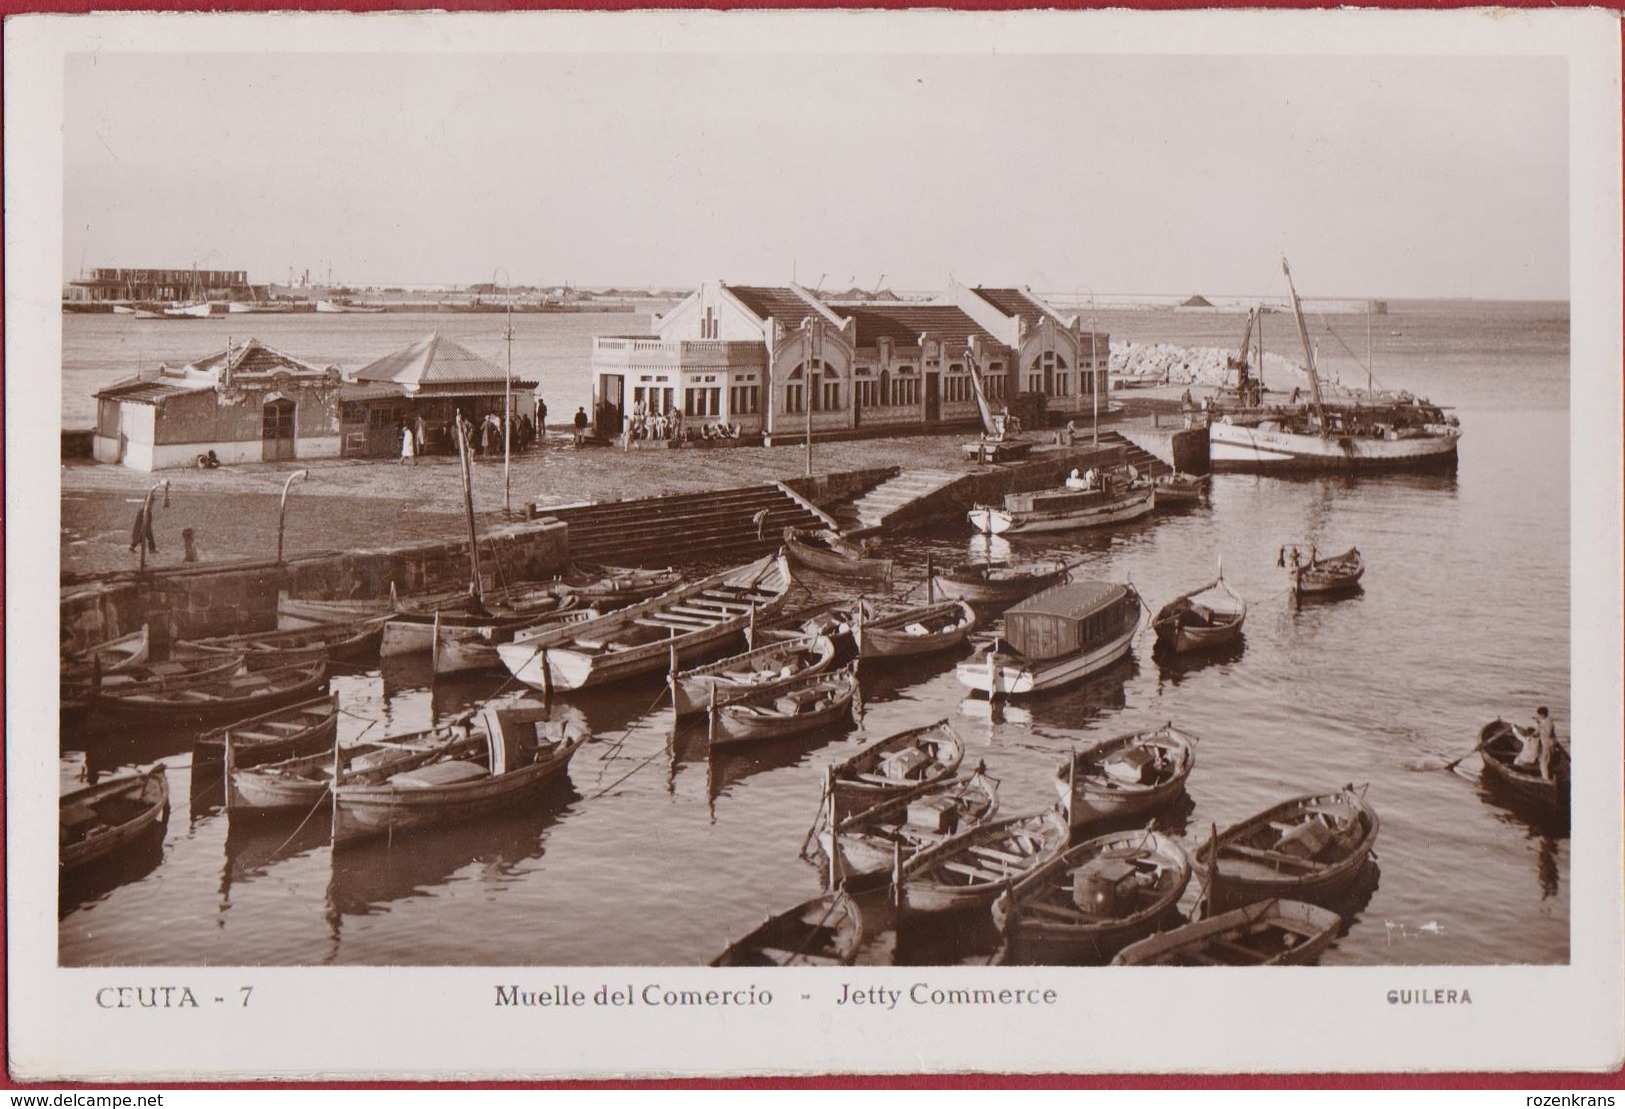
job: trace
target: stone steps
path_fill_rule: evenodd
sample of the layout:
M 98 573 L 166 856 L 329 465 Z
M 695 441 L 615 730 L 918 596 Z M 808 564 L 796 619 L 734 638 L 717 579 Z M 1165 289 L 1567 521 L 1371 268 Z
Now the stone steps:
M 964 477 L 962 473 L 934 470 L 909 470 L 884 482 L 853 502 L 838 509 L 833 514 L 847 532 L 872 530 L 884 527 L 889 517 L 911 504 Z
M 694 561 L 719 561 L 757 557 L 781 546 L 783 529 L 788 526 L 820 528 L 825 522 L 778 487 L 769 485 L 653 499 L 548 509 L 540 506 L 536 511 L 567 523 L 571 560 L 622 565 L 671 565 Z M 768 514 L 759 528 L 754 518 L 764 509 Z

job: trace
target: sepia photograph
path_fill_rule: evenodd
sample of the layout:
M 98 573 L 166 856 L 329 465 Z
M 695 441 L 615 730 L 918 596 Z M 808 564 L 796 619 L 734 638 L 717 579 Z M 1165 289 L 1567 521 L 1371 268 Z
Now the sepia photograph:
M 1619 25 L 1604 13 L 799 13 L 124 17 L 7 23 L 8 850 L 12 1061 L 39 1076 L 777 1073 L 1077 1070 L 1609 1069 L 1621 1062 Z M 493 1030 L 484 1043 L 427 1057 L 397 1032 L 432 1018 Z M 237 1047 L 179 1043 L 200 1020 L 277 1034 Z M 1177 1006 L 1211 1033 L 1143 1043 Z M 1561 997 L 1567 1016 L 1515 1037 L 1519 1014 Z M 359 1020 L 381 1043 L 358 1055 L 331 1041 Z M 1056 1024 L 1115 1026 L 1086 1050 Z M 543 1028 L 573 1045 L 542 1057 L 523 1046 Z M 87 1022 L 115 1042 L 69 1043 Z

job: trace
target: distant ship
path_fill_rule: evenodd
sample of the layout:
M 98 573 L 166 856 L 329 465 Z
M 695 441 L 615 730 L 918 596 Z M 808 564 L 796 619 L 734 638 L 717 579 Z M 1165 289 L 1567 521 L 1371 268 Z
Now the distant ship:
M 1213 469 L 1261 472 L 1311 472 L 1357 470 L 1406 470 L 1454 467 L 1461 430 L 1458 421 L 1435 405 L 1407 395 L 1374 395 L 1364 402 L 1330 405 L 1324 403 L 1312 345 L 1287 261 L 1283 258 L 1293 309 L 1305 353 L 1310 391 L 1309 407 L 1277 412 L 1239 412 L 1226 415 L 1209 426 L 1209 456 Z
M 346 314 L 367 314 L 380 313 L 384 311 L 384 307 L 362 306 L 336 300 L 316 300 L 316 309 L 317 313 Z

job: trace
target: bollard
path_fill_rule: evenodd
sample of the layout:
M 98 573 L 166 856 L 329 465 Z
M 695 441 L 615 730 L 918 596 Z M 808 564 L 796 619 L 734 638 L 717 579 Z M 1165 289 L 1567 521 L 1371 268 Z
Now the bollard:
M 199 560 L 195 545 L 195 534 L 193 528 L 184 528 L 181 533 L 184 548 L 183 561 L 189 563 L 194 563 Z

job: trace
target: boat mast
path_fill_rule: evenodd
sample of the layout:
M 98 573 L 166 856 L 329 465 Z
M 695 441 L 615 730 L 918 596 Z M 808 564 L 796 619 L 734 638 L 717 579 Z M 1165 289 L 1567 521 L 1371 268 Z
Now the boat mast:
M 1319 426 L 1320 433 L 1325 436 L 1328 431 L 1320 384 L 1312 345 L 1309 338 L 1306 324 L 1287 260 L 1282 258 L 1283 271 L 1288 281 L 1291 302 L 1305 355 L 1311 393 L 1311 401 Z
M 476 603 L 481 602 L 481 574 L 477 533 L 472 503 L 470 466 L 468 456 L 468 447 L 463 419 L 459 410 L 454 417 L 457 427 L 461 477 L 470 542 L 470 595 Z

